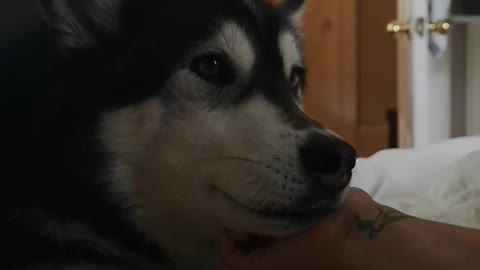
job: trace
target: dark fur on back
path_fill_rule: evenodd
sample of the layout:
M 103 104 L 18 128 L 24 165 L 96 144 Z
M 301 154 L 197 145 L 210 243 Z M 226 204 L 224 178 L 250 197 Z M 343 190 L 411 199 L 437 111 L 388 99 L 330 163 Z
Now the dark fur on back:
M 111 190 L 107 168 L 110 154 L 103 149 L 96 136 L 99 128 L 98 117 L 101 113 L 141 101 L 158 92 L 177 64 L 192 47 L 211 33 L 213 18 L 227 17 L 252 28 L 252 34 L 269 41 L 282 23 L 277 13 L 261 3 L 263 28 L 258 32 L 254 26 L 261 23 L 241 1 L 209 0 L 208 4 L 197 0 L 163 1 L 145 0 L 123 1 L 116 30 L 112 34 L 95 25 L 82 9 L 87 1 L 66 1 L 86 24 L 94 37 L 94 44 L 88 48 L 64 47 L 58 51 L 54 40 L 58 33 L 45 25 L 35 32 L 39 39 L 31 40 L 32 35 L 27 34 L 28 50 L 37 51 L 38 59 L 34 58 L 24 66 L 14 69 L 10 66 L 1 77 L 0 110 L 1 133 L 0 148 L 4 158 L 1 167 L 0 210 L 3 216 L 0 222 L 0 238 L 6 251 L 2 253 L 2 269 L 31 269 L 35 267 L 53 267 L 47 269 L 62 269 L 71 266 L 96 265 L 90 269 L 109 269 L 114 266 L 120 269 L 139 269 L 137 265 L 147 262 L 144 267 L 168 264 L 169 260 L 162 255 L 162 248 L 149 241 L 148 237 L 134 227 L 128 216 L 129 206 Z M 267 46 L 262 53 L 266 61 L 276 61 L 277 57 Z M 271 94 L 270 99 L 281 102 L 282 98 Z

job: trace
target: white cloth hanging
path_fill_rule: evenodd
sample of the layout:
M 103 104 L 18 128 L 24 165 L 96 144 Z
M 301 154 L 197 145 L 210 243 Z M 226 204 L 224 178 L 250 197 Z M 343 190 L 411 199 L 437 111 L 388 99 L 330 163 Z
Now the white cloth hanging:
M 449 18 L 451 14 L 451 0 L 431 0 L 431 19 L 430 17 L 431 22 L 437 22 L 437 21 Z M 429 44 L 429 48 L 432 55 L 437 58 L 441 58 L 445 53 L 448 49 L 449 43 L 449 39 L 448 35 L 441 35 L 436 33 L 432 33 L 430 39 Z

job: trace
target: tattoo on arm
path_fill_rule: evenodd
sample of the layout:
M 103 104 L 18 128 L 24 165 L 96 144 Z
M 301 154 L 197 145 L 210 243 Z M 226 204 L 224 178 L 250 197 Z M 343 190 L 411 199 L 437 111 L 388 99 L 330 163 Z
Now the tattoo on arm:
M 364 220 L 356 216 L 355 219 L 355 223 L 358 229 L 367 233 L 370 239 L 372 240 L 376 237 L 389 225 L 398 222 L 402 220 L 411 218 L 411 217 L 397 211 L 392 210 L 390 211 L 385 211 L 379 208 L 378 207 L 379 213 L 374 220 Z

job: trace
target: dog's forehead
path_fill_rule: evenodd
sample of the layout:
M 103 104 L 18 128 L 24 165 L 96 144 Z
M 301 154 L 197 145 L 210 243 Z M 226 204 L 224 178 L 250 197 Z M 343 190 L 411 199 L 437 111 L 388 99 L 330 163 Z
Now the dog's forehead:
M 234 24 L 243 31 L 234 31 L 237 33 L 243 33 L 247 35 L 255 47 L 271 44 L 273 40 L 277 41 L 282 29 L 290 29 L 288 19 L 286 18 L 272 6 L 260 0 L 204 0 L 200 1 L 196 0 L 172 0 L 170 1 L 159 1 L 154 3 L 156 11 L 153 12 L 152 21 L 148 27 L 153 31 L 160 33 L 167 35 L 171 42 L 179 46 L 186 44 L 190 46 L 212 38 L 224 29 L 227 22 L 230 26 Z M 146 7 L 148 14 L 151 7 L 147 5 Z M 274 44 L 277 48 L 279 44 Z
M 219 0 L 208 0 L 203 3 L 215 10 L 216 16 L 208 15 L 209 20 L 205 21 L 209 25 L 212 31 L 208 39 L 214 41 L 222 50 L 230 55 L 232 59 L 236 60 L 239 67 L 242 71 L 248 71 L 259 61 L 267 61 L 273 64 L 284 64 L 287 77 L 291 66 L 301 61 L 297 37 L 289 19 L 272 6 L 267 4 L 263 1 L 253 0 L 238 0 L 228 1 L 244 8 L 239 8 L 234 5 L 214 5 Z

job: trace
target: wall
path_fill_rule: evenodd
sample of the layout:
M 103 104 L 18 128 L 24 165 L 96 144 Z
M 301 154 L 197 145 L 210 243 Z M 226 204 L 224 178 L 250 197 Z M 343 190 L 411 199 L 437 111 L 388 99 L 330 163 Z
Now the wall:
M 429 95 L 428 106 L 429 110 L 425 112 L 428 116 L 428 129 L 426 139 L 430 144 L 443 141 L 452 137 L 452 91 L 454 91 L 451 86 L 452 86 L 452 53 L 451 48 L 452 44 L 450 44 L 449 48 L 442 57 L 435 58 L 437 57 L 430 57 L 428 63 L 428 74 L 425 75 L 430 79 L 429 84 Z
M 466 135 L 480 135 L 480 24 L 469 24 L 467 27 L 467 60 L 466 89 Z

